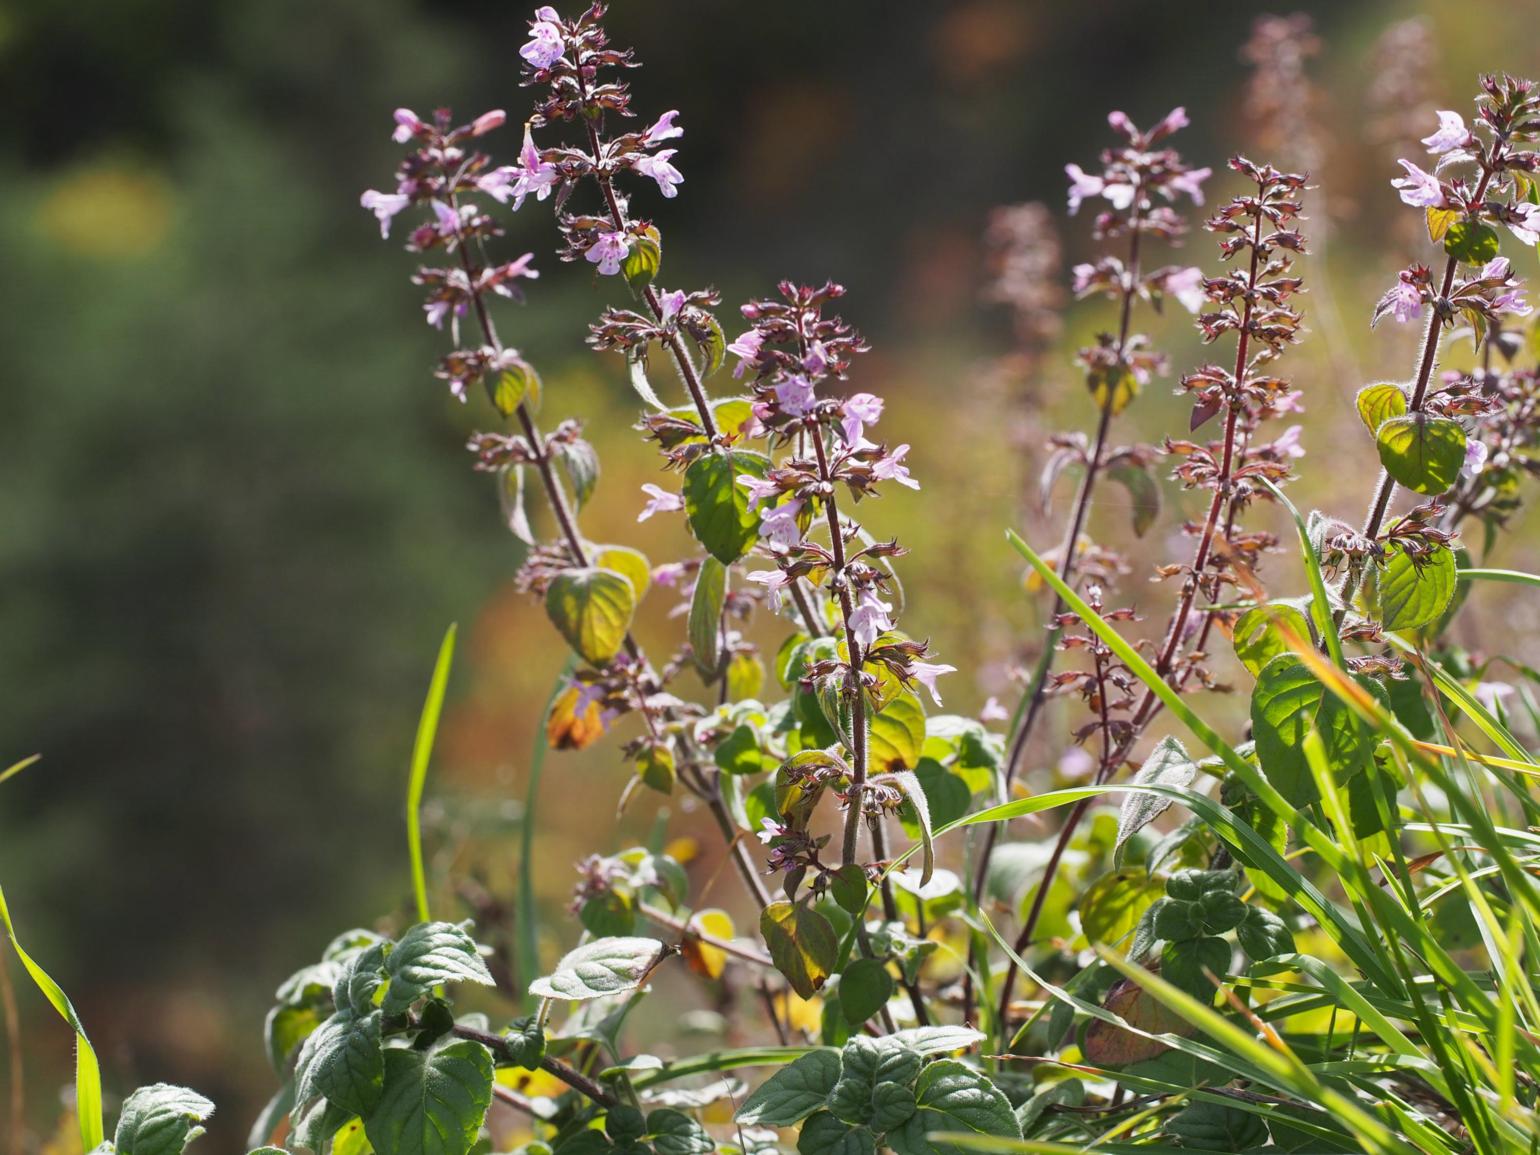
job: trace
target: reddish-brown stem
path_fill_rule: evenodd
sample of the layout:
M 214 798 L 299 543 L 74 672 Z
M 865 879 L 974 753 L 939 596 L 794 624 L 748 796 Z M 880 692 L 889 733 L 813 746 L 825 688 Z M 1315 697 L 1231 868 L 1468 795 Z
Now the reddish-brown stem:
M 1180 602 L 1171 620 L 1155 668 L 1162 679 L 1169 678 L 1181 649 L 1182 637 L 1212 551 L 1220 515 L 1230 497 L 1237 450 L 1240 399 L 1238 395 L 1249 367 L 1250 331 L 1259 269 L 1263 216 L 1259 209 L 1253 231 L 1247 288 L 1239 332 L 1232 384 L 1237 393 L 1228 403 L 1220 469 Z M 1090 805 L 1085 799 L 1073 808 L 1059 833 L 1028 914 L 1014 945 L 1018 957 L 1029 947 L 1039 922 L 1047 895 L 1064 854 Z M 1159 697 L 1148 687 L 1133 717 L 1127 735 L 1110 756 L 1105 753 L 1094 780 L 1098 786 L 1109 779 L 1126 758 L 1135 741 L 1158 711 Z M 1013 961 L 1008 961 L 1000 998 L 1000 1021 L 1004 1027 L 1018 969 Z

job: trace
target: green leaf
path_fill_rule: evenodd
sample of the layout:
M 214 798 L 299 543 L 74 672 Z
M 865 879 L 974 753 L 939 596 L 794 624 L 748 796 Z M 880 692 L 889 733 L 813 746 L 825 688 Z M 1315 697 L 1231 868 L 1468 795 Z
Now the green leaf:
M 202 1123 L 214 1112 L 214 1103 L 187 1088 L 162 1083 L 140 1088 L 124 1100 L 113 1141 L 118 1155 L 180 1155 L 191 1141 L 205 1132 Z
M 914 1050 L 858 1034 L 843 1047 L 841 1076 L 829 1098 L 829 1109 L 839 1119 L 853 1125 L 868 1124 L 876 1131 L 885 1131 L 904 1122 L 915 1111 L 915 1099 L 912 1087 L 923 1065 L 923 1058 Z
M 376 1010 L 358 1019 L 347 1013 L 336 1014 L 308 1037 L 296 1063 L 297 1102 L 304 1105 L 320 1096 L 351 1114 L 362 1115 L 372 1110 L 379 1101 L 384 1077 L 384 1059 L 381 1040 L 381 1015 Z
M 663 1108 L 651 1112 L 647 1120 L 647 1131 L 657 1155 L 705 1155 L 715 1149 L 715 1143 L 703 1127 L 690 1116 L 679 1110 L 671 1108 Z
M 493 987 L 495 982 L 470 935 L 460 926 L 446 922 L 418 923 L 405 933 L 385 960 L 385 971 L 390 983 L 381 1009 L 388 1015 L 402 1013 L 414 1002 L 436 986 L 447 983 L 466 982 Z
M 811 998 L 827 981 L 838 958 L 839 944 L 832 927 L 824 916 L 810 907 L 788 902 L 775 902 L 763 909 L 760 921 L 761 932 L 775 966 L 801 998 Z
M 1404 416 L 1407 411 L 1407 397 L 1401 386 L 1393 383 L 1380 383 L 1366 386 L 1357 393 L 1355 407 L 1363 423 L 1371 435 L 1376 435 L 1381 425 L 1388 419 Z
M 532 410 L 538 411 L 542 390 L 541 379 L 533 367 L 523 362 L 518 362 L 501 372 L 488 389 L 493 406 L 505 417 L 513 417 L 520 405 L 527 402 Z
M 746 1126 L 784 1127 L 796 1124 L 823 1105 L 840 1077 L 842 1066 L 840 1053 L 831 1050 L 821 1049 L 808 1052 L 776 1072 L 748 1097 L 735 1115 L 737 1122 Z
M 1161 739 L 1132 780 L 1140 784 L 1159 784 L 1179 788 L 1188 786 L 1196 776 L 1197 766 L 1178 739 L 1169 735 Z M 1121 809 L 1113 859 L 1120 864 L 1127 841 L 1166 811 L 1173 804 L 1170 798 L 1148 793 L 1131 793 L 1126 795 Z M 1117 941 L 1102 939 L 1098 941 Z
M 863 958 L 851 962 L 842 973 L 839 986 L 841 1010 L 850 1026 L 858 1026 L 874 1016 L 886 1005 L 894 990 L 894 984 L 885 964 L 879 959 Z
M 661 264 L 661 239 L 658 230 L 652 226 L 647 226 L 640 235 L 632 235 L 630 248 L 622 263 L 621 272 L 634 289 L 651 283 L 659 271 Z
M 573 950 L 561 959 L 554 973 L 531 982 L 530 993 L 539 997 L 575 1001 L 597 998 L 636 988 L 668 952 L 668 947 L 658 940 L 641 937 L 613 937 L 590 942 Z
M 883 1038 L 884 1045 L 907 1048 L 923 1056 L 954 1052 L 970 1048 L 983 1041 L 986 1037 L 983 1032 L 968 1027 L 944 1025 L 903 1029 Z
M 1170 983 L 1206 1005 L 1211 1005 L 1217 990 L 1208 972 L 1221 980 L 1227 975 L 1231 959 L 1231 947 L 1220 937 L 1206 936 L 1167 944 L 1161 954 L 1161 974 Z
M 1132 527 L 1136 536 L 1142 537 L 1158 517 L 1161 505 L 1160 487 L 1147 469 L 1140 465 L 1124 462 L 1114 465 L 1105 471 L 1107 478 L 1122 485 L 1127 490 L 1132 506 Z
M 1259 907 L 1248 907 L 1246 914 L 1236 930 L 1240 948 L 1253 960 L 1263 960 L 1282 954 L 1294 952 L 1295 946 L 1292 934 L 1285 923 L 1278 915 Z
M 1466 450 L 1466 433 L 1456 421 L 1419 412 L 1385 420 L 1377 430 L 1376 439 L 1381 463 L 1394 481 L 1417 492 L 1432 495 L 1443 493 L 1453 485 L 1464 462 Z
M 760 512 L 750 507 L 748 491 L 736 482 L 739 476 L 765 477 L 770 461 L 761 454 L 743 450 L 724 450 L 704 454 L 691 464 L 685 473 L 683 493 L 687 518 L 692 531 L 708 552 L 724 565 L 730 565 L 740 559 L 759 538 Z
M 729 702 L 758 697 L 765 681 L 765 667 L 756 655 L 741 651 L 733 654 L 729 660 L 725 675 Z
M 418 917 L 425 922 L 430 916 L 420 823 L 422 798 L 456 643 L 457 625 L 451 623 L 441 643 L 414 739 L 406 802 L 406 818 L 409 858 Z
M 925 738 L 925 710 L 915 694 L 905 691 L 893 700 L 887 708 L 869 720 L 867 747 L 868 773 L 894 772 L 913 769 L 918 763 Z
M 653 389 L 647 376 L 646 346 L 636 346 L 627 353 L 630 382 L 633 388 L 646 404 L 657 410 L 665 410 L 666 408 Z
M 1433 547 L 1431 553 L 1414 560 L 1401 543 L 1393 542 L 1387 548 L 1385 561 L 1375 565 L 1372 580 L 1366 589 L 1366 599 L 1385 630 L 1395 632 L 1414 629 L 1438 620 L 1454 596 L 1457 580 L 1455 555 L 1449 548 L 1439 545 Z
M 925 1067 L 916 1085 L 917 1110 L 903 1126 L 888 1135 L 887 1142 L 900 1155 L 952 1155 L 963 1150 L 955 1145 L 931 1141 L 930 1134 L 942 1132 L 969 1132 L 1009 1139 L 1020 1139 L 1020 1133 L 1015 1114 L 1004 1094 L 983 1074 L 956 1060 L 940 1059 Z
M 1275 600 L 1249 607 L 1237 618 L 1233 628 L 1232 641 L 1237 657 L 1254 677 L 1259 675 L 1263 666 L 1278 654 L 1292 652 L 1286 633 L 1308 640 L 1311 634 L 1305 613 L 1293 602 Z
M 716 765 L 727 774 L 754 774 L 776 767 L 776 760 L 762 752 L 755 729 L 745 722 L 736 727 L 713 751 L 713 759 Z
M 1163 887 L 1159 881 L 1150 877 L 1145 870 L 1136 868 L 1112 872 L 1097 880 L 1086 892 L 1079 904 L 1082 930 L 1089 942 L 1116 946 L 1132 933 L 1147 909 L 1161 897 Z
M 487 1047 L 472 1041 L 458 1041 L 428 1053 L 410 1049 L 390 1049 L 386 1054 L 383 1092 L 376 1108 L 365 1117 L 365 1131 L 374 1150 L 392 1155 L 468 1155 L 476 1140 L 492 1098 L 493 1060 Z
M 310 1006 L 279 1006 L 273 1008 L 267 1015 L 264 1026 L 264 1034 L 268 1056 L 276 1072 L 281 1075 L 285 1073 L 289 1059 L 305 1038 L 319 1026 L 322 1020 L 322 1013 L 318 1008 Z
M 508 1058 L 516 1066 L 532 1070 L 538 1066 L 546 1051 L 545 1032 L 537 1016 L 527 1016 L 514 1021 L 503 1034 Z
M 1139 392 L 1140 385 L 1131 368 L 1125 362 L 1097 368 L 1087 373 L 1086 384 L 1099 410 L 1108 410 L 1114 416 L 1120 414 Z
M 593 557 L 596 568 L 614 571 L 627 579 L 634 590 L 635 600 L 639 603 L 650 587 L 651 568 L 646 556 L 639 551 L 626 546 L 614 545 L 598 545 L 593 547 Z
M 869 898 L 869 885 L 865 871 L 859 864 L 849 863 L 835 871 L 830 886 L 830 892 L 836 903 L 848 913 L 859 917 L 864 914 Z
M 852 1127 L 838 1120 L 829 1111 L 818 1111 L 806 1121 L 798 1137 L 797 1149 L 800 1155 L 875 1155 L 875 1139 L 871 1131 L 864 1127 Z
M 557 447 L 560 460 L 572 484 L 577 506 L 579 510 L 588 503 L 596 487 L 600 472 L 600 463 L 598 455 L 592 444 L 579 438 L 568 442 L 558 443 Z
M 1372 750 L 1373 739 L 1344 703 L 1322 685 L 1296 655 L 1286 654 L 1275 657 L 1264 667 L 1251 697 L 1251 715 L 1257 755 L 1264 776 L 1291 803 L 1297 806 L 1316 800 L 1318 793 L 1302 746 L 1306 735 L 1315 730 L 1321 734 L 1331 766 L 1343 783 L 1363 766 Z
M 1466 264 L 1473 265 L 1483 265 L 1497 256 L 1500 248 L 1498 235 L 1495 230 L 1485 223 L 1468 218 L 1462 218 L 1448 225 L 1444 238 L 1444 248 L 1447 254 Z
M 17 936 L 3 891 L 0 888 L 0 918 L 11 946 L 25 970 L 48 1002 L 75 1032 L 76 1040 L 75 1071 L 76 1110 L 83 1147 L 87 1151 L 100 1145 L 105 1137 L 102 1115 L 102 1088 L 99 1061 L 78 1014 L 62 988 L 37 964 L 21 945 Z
M 636 594 L 630 581 L 614 570 L 588 568 L 566 570 L 556 576 L 548 588 L 545 601 L 548 617 L 579 656 L 594 666 L 604 666 L 619 652 L 630 625 L 636 604 Z
M 636 760 L 636 773 L 644 785 L 659 793 L 671 794 L 675 784 L 677 772 L 676 761 L 671 750 L 666 744 L 645 746 L 638 754 Z
M 1270 1136 L 1266 1123 L 1255 1113 L 1204 1101 L 1189 1103 L 1166 1123 L 1166 1131 L 1180 1140 L 1182 1147 L 1231 1153 L 1248 1151 L 1266 1145 Z
M 727 568 L 715 556 L 707 556 L 702 562 L 693 593 L 688 622 L 688 636 L 694 661 L 709 681 L 720 671 L 722 654 L 722 616 L 727 590 Z

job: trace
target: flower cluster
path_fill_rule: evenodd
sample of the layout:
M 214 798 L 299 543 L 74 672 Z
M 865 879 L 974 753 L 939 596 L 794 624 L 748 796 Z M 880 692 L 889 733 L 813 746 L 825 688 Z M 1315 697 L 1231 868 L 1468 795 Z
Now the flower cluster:
M 449 110 L 439 109 L 429 121 L 406 109 L 396 110 L 394 140 L 415 145 L 397 169 L 396 192 L 364 191 L 359 202 L 379 220 L 382 238 L 388 236 L 395 218 L 410 207 L 426 208 L 425 220 L 410 232 L 407 250 L 422 253 L 438 250 L 459 256 L 458 265 L 419 268 L 413 280 L 427 291 L 423 309 L 428 323 L 439 329 L 448 321 L 456 349 L 442 360 L 438 373 L 462 402 L 470 382 L 494 380 L 502 372 L 526 368 L 516 351 L 502 348 L 490 334 L 483 342 L 461 348 L 460 322 L 487 294 L 519 299 L 518 281 L 537 277 L 531 252 L 507 262 L 487 263 L 481 255 L 486 242 L 503 234 L 481 198 L 488 197 L 502 205 L 517 197 L 518 174 L 510 167 L 494 167 L 489 155 L 468 145 L 503 125 L 506 118 L 502 110 L 489 111 L 468 124 L 453 127 Z

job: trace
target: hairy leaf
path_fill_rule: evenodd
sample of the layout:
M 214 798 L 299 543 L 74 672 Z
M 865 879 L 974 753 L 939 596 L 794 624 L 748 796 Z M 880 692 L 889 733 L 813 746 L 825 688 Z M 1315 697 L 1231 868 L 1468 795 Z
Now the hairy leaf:
M 827 981 L 837 960 L 839 948 L 832 926 L 824 916 L 810 907 L 790 902 L 776 902 L 766 907 L 761 914 L 761 931 L 775 966 L 801 998 L 811 998 Z
M 123 1102 L 114 1138 L 117 1155 L 180 1155 L 191 1141 L 205 1132 L 201 1125 L 214 1112 L 214 1103 L 187 1088 L 161 1083 L 139 1088 Z
M 575 949 L 562 958 L 552 974 L 538 979 L 530 984 L 530 993 L 538 997 L 578 1001 L 614 994 L 637 987 L 667 952 L 666 944 L 654 939 L 639 937 L 613 937 L 588 943 Z
M 1457 580 L 1454 552 L 1444 546 L 1434 546 L 1431 553 L 1414 560 L 1400 543 L 1392 543 L 1388 548 L 1384 562 L 1375 564 L 1372 580 L 1366 588 L 1366 599 L 1385 630 L 1394 632 L 1415 629 L 1438 620 L 1454 596 Z
M 685 474 L 683 494 L 688 522 L 694 534 L 709 553 L 725 566 L 738 561 L 758 539 L 760 512 L 750 507 L 748 492 L 737 480 L 739 476 L 764 477 L 769 467 L 769 460 L 761 454 L 743 450 L 726 450 L 704 454 L 691 464 Z
M 393 1048 L 386 1053 L 383 1091 L 376 1107 L 364 1119 L 366 1135 L 375 1150 L 393 1155 L 468 1155 L 476 1139 L 491 1101 L 494 1066 L 490 1051 L 478 1042 L 457 1041 L 430 1052 Z
M 740 1124 L 751 1126 L 785 1127 L 799 1122 L 824 1104 L 841 1075 L 842 1061 L 839 1052 L 826 1049 L 810 1051 L 779 1070 L 752 1093 L 738 1110 L 735 1117 Z
M 1188 786 L 1196 776 L 1197 766 L 1178 739 L 1168 735 L 1161 739 L 1132 780 L 1139 784 L 1156 784 L 1180 788 Z M 1122 805 L 1114 850 L 1114 861 L 1121 862 L 1127 841 L 1166 811 L 1172 804 L 1171 798 L 1145 793 L 1128 793 Z
M 1390 477 L 1400 484 L 1419 493 L 1434 495 L 1443 493 L 1453 485 L 1464 463 L 1467 437 L 1463 428 L 1454 420 L 1420 412 L 1388 419 L 1377 429 L 1376 438 L 1380 459 Z

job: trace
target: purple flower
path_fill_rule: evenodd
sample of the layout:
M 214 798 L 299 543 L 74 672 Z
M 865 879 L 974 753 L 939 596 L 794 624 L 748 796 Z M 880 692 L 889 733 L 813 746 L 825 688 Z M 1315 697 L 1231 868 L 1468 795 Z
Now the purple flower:
M 750 474 L 746 474 L 736 477 L 736 484 L 747 491 L 751 508 L 755 507 L 762 501 L 775 498 L 780 492 L 780 488 L 774 483 Z
M 1468 140 L 1470 135 L 1462 117 L 1454 111 L 1438 110 L 1439 126 L 1438 130 L 1429 136 L 1421 139 L 1431 154 L 1442 154 L 1464 146 Z
M 893 623 L 888 616 L 893 606 L 880 600 L 873 589 L 862 590 L 860 598 L 847 623 L 852 633 L 864 649 L 869 648 L 883 631 L 892 629 Z
M 664 149 L 655 154 L 637 156 L 632 162 L 633 168 L 638 172 L 656 181 L 663 196 L 670 199 L 677 195 L 677 186 L 684 179 L 678 169 L 671 164 L 669 158 L 676 154 L 675 149 Z
M 461 221 L 460 213 L 454 208 L 438 200 L 430 202 L 437 222 L 437 230 L 440 236 L 450 238 L 458 234 Z
M 1076 214 L 1084 199 L 1101 195 L 1105 187 L 1105 183 L 1102 178 L 1084 172 L 1077 164 L 1067 164 L 1064 169 L 1071 182 L 1068 194 L 1069 213 Z
M 1416 285 L 1402 279 L 1391 293 L 1391 312 L 1396 320 L 1403 323 L 1412 321 L 1420 315 L 1423 304 L 1421 292 Z
M 1172 110 L 1151 130 L 1150 137 L 1152 142 L 1160 139 L 1188 126 L 1190 121 L 1183 106 L 1178 106 Z
M 1486 263 L 1482 268 L 1478 278 L 1484 280 L 1491 279 L 1499 281 L 1506 281 L 1511 273 L 1511 262 L 1505 257 L 1499 256 Z
M 451 299 L 437 298 L 426 302 L 423 306 L 427 323 L 436 328 L 442 328 L 443 322 L 453 312 L 463 312 L 463 306 L 457 307 Z M 464 382 L 462 381 L 456 394 L 464 401 Z
M 668 110 L 643 134 L 647 144 L 655 144 L 668 139 L 682 137 L 684 131 L 673 123 L 679 114 L 677 110 Z
M 1270 404 L 1274 414 L 1281 414 L 1291 412 L 1305 412 L 1301 403 L 1303 395 L 1303 390 L 1293 390 L 1274 399 Z
M 804 417 L 811 411 L 817 400 L 812 383 L 805 377 L 800 375 L 792 375 L 774 386 L 774 392 L 777 403 L 781 411 L 793 417 Z
M 1282 435 L 1273 442 L 1272 448 L 1275 453 L 1282 457 L 1297 459 L 1303 457 L 1306 451 L 1300 443 L 1302 431 L 1302 425 L 1291 425 L 1285 429 Z
M 1085 294 L 1091 286 L 1093 279 L 1097 274 L 1097 266 L 1090 263 L 1081 263 L 1074 266 L 1072 270 L 1072 290 L 1078 296 Z
M 662 512 L 676 512 L 684 509 L 684 502 L 680 495 L 668 491 L 653 483 L 646 483 L 640 487 L 650 498 L 637 518 L 638 522 L 646 521 L 655 514 Z
M 1136 189 L 1133 184 L 1120 182 L 1104 182 L 1103 195 L 1116 210 L 1125 211 L 1133 204 L 1136 194 Z
M 803 371 L 811 377 L 816 378 L 823 376 L 828 366 L 828 358 L 822 342 L 815 340 L 810 344 L 808 352 L 802 359 Z
M 1488 456 L 1488 447 L 1483 441 L 1469 437 L 1463 464 L 1463 470 L 1467 473 L 1473 475 L 1478 474 L 1484 466 Z
M 685 291 L 676 290 L 661 295 L 660 300 L 661 307 L 660 324 L 666 327 L 678 314 L 679 310 L 683 307 L 686 297 Z
M 802 498 L 789 500 L 762 516 L 759 533 L 772 547 L 788 551 L 802 540 L 802 533 L 796 519 L 803 505 Z
M 1132 141 L 1138 136 L 1138 130 L 1126 113 L 1118 110 L 1108 112 L 1107 121 L 1112 130 Z
M 1525 245 L 1533 245 L 1540 244 L 1540 205 L 1522 202 L 1512 206 L 1513 212 L 1518 215 L 1519 220 L 1505 222 L 1512 233 Z
M 554 186 L 560 182 L 560 174 L 554 165 L 544 161 L 539 150 L 534 145 L 530 126 L 526 123 L 523 143 L 519 154 L 518 179 L 515 191 L 518 198 L 515 209 L 519 208 L 525 196 L 535 194 L 538 201 L 544 201 L 550 194 Z
M 547 69 L 562 58 L 564 48 L 560 26 L 554 19 L 538 19 L 531 24 L 530 38 L 519 50 L 520 56 L 536 69 Z M 547 13 L 554 18 L 557 14 L 548 8 L 542 8 L 537 16 Z
M 476 118 L 471 125 L 471 134 L 478 137 L 486 134 L 503 125 L 506 120 L 506 114 L 504 110 L 499 109 L 489 111 Z
M 884 403 L 882 398 L 870 393 L 857 393 L 846 399 L 842 404 L 841 429 L 848 444 L 853 447 L 861 445 L 864 440 L 864 427 L 877 423 L 883 411 Z
M 416 133 L 425 131 L 427 127 L 410 109 L 399 108 L 394 111 L 393 118 L 396 126 L 392 135 L 393 140 L 399 143 L 407 143 Z
M 726 347 L 726 351 L 737 356 L 740 360 L 734 371 L 734 376 L 741 378 L 746 368 L 758 358 L 763 342 L 763 335 L 757 329 L 750 329 Z
M 763 843 L 768 845 L 774 838 L 781 837 L 787 833 L 784 827 L 773 818 L 766 817 L 761 819 L 761 829 L 756 832 L 756 837 Z
M 911 446 L 903 443 L 886 456 L 873 463 L 872 468 L 873 476 L 878 480 L 890 480 L 915 490 L 920 488 L 919 482 L 911 478 L 908 468 L 901 463 Z
M 1010 713 L 999 701 L 995 696 L 990 696 L 986 700 L 978 715 L 980 721 L 984 722 L 997 721 L 1005 721 L 1009 719 Z
M 391 223 L 394 216 L 408 206 L 410 200 L 406 195 L 384 193 L 371 189 L 364 192 L 360 198 L 360 205 L 373 213 L 379 221 L 382 239 L 388 237 Z
M 1088 776 L 1096 767 L 1095 759 L 1081 746 L 1071 746 L 1061 757 L 1058 764 L 1059 773 L 1066 779 L 1074 780 Z
M 909 668 L 909 675 L 927 689 L 938 707 L 943 704 L 935 685 L 936 678 L 947 673 L 956 672 L 956 667 L 947 664 L 929 663 L 918 661 L 911 661 Z
M 1203 205 L 1204 199 L 1201 185 L 1212 173 L 1212 169 L 1206 167 L 1186 171 L 1173 176 L 1162 188 L 1168 198 L 1177 193 L 1188 195 L 1195 205 Z
M 1438 178 L 1404 159 L 1397 161 L 1407 173 L 1406 177 L 1392 180 L 1392 186 L 1399 190 L 1402 202 L 1413 207 L 1441 207 L 1444 203 L 1444 194 Z
M 1191 313 L 1196 314 L 1202 310 L 1208 299 L 1203 288 L 1204 276 L 1201 269 L 1195 266 L 1175 270 L 1165 278 L 1165 291 L 1176 297 L 1179 302 Z
M 777 569 L 752 571 L 746 575 L 748 581 L 765 586 L 767 592 L 775 592 L 789 584 L 791 580 L 784 571 Z
M 517 185 L 522 171 L 514 166 L 501 166 L 478 176 L 475 180 L 476 187 L 482 192 L 490 196 L 500 204 L 506 204 L 511 199 L 517 198 L 516 209 L 524 198 Z
M 661 586 L 668 588 L 675 588 L 685 573 L 685 566 L 681 563 L 675 562 L 673 563 L 664 563 L 654 567 L 651 572 L 652 580 Z
M 613 275 L 620 272 L 622 262 L 630 252 L 631 240 L 627 234 L 613 229 L 607 229 L 600 232 L 587 250 L 586 258 L 589 262 L 597 264 L 599 273 L 603 275 Z
M 1514 287 L 1493 297 L 1491 304 L 1494 311 L 1520 317 L 1527 316 L 1533 311 L 1524 298 L 1522 288 Z

